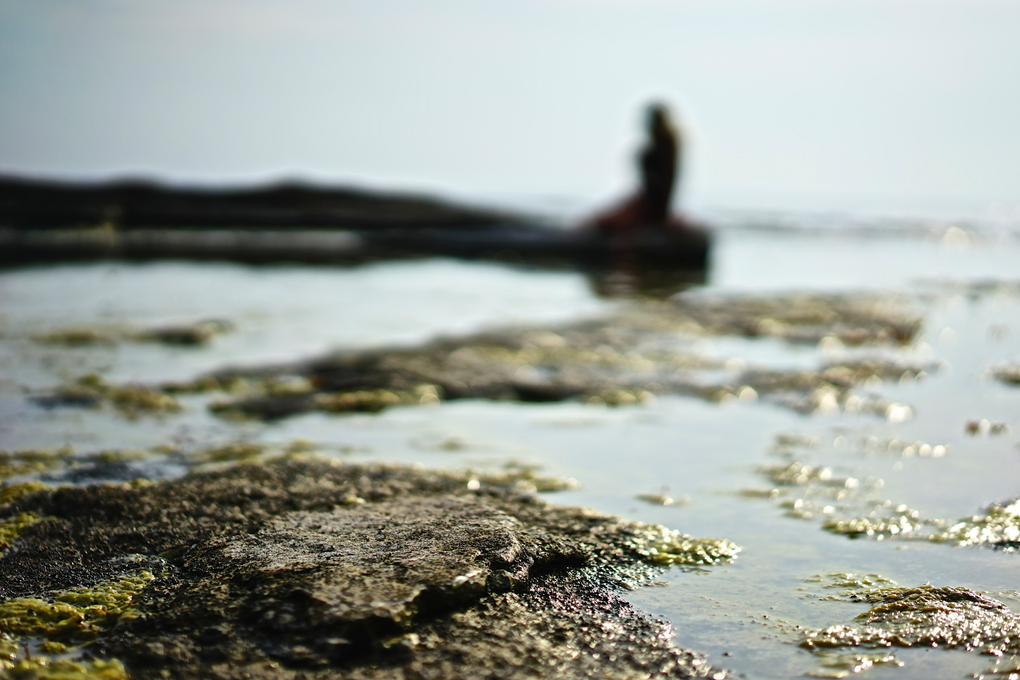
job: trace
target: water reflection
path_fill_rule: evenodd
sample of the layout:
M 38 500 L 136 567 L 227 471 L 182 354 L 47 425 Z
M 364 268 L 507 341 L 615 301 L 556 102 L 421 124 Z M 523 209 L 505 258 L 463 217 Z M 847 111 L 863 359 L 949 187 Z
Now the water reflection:
M 709 277 L 707 268 L 668 268 L 653 266 L 644 266 L 640 258 L 636 257 L 619 263 L 618 267 L 600 268 L 592 268 L 585 271 L 592 293 L 603 298 L 633 298 L 638 297 L 660 299 L 665 299 L 696 286 L 705 284 Z

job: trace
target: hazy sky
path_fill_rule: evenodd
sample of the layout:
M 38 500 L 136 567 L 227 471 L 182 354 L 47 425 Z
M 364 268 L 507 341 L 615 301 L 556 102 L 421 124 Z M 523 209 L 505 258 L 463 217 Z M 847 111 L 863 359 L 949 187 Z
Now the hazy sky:
M 916 0 L 365 0 L 0 0 L 0 171 L 87 176 L 141 173 L 188 182 L 292 176 L 431 189 L 462 195 L 564 197 L 593 205 L 629 185 L 643 104 L 655 96 L 675 104 L 689 136 L 684 202 L 697 207 L 868 208 L 923 212 L 944 209 L 981 214 L 991 205 L 1020 216 L 1020 2 Z

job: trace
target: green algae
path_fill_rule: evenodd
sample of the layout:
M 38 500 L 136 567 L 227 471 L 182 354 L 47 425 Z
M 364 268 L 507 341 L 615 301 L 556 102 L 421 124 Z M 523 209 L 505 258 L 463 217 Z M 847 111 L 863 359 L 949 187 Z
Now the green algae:
M 741 550 L 739 546 L 727 539 L 696 538 L 659 525 L 638 524 L 629 546 L 647 562 L 658 565 L 697 566 L 711 566 L 732 562 Z
M 257 460 L 269 451 L 269 447 L 263 443 L 238 441 L 217 446 L 199 449 L 190 453 L 187 457 L 190 462 L 197 464 L 208 463 L 237 462 L 248 462 Z
M 312 668 L 323 677 L 411 677 L 430 667 L 446 677 L 575 677 L 599 674 L 616 655 L 621 676 L 657 673 L 676 678 L 724 676 L 703 659 L 675 647 L 668 626 L 631 608 L 620 596 L 620 588 L 641 582 L 672 564 L 696 566 L 724 563 L 737 551 L 731 543 L 698 540 L 668 530 L 578 508 L 559 508 L 520 491 L 516 481 L 537 477 L 532 466 L 515 466 L 492 480 L 473 472 L 446 473 L 393 465 L 356 465 L 302 456 L 264 463 L 218 466 L 140 488 L 106 485 L 66 489 L 59 504 L 41 496 L 24 507 L 53 507 L 54 519 L 27 548 L 1 557 L 0 585 L 20 596 L 3 604 L 13 610 L 0 634 L 70 643 L 69 655 L 84 652 L 119 659 L 142 678 L 167 668 L 173 676 L 233 677 L 238 671 L 265 678 Z M 105 587 L 137 594 L 147 581 L 136 559 L 129 574 L 116 567 L 126 539 L 173 563 L 173 577 L 150 583 L 140 604 L 96 596 Z M 122 575 L 87 589 L 67 589 L 66 583 L 93 582 L 113 565 Z M 52 564 L 54 545 L 68 555 L 67 565 Z M 132 574 L 142 578 L 134 587 L 121 579 Z M 125 622 L 136 605 L 144 615 Z M 38 596 L 58 583 L 66 589 Z
M 878 493 L 884 486 L 883 479 L 839 474 L 833 467 L 792 460 L 794 456 L 816 446 L 815 442 L 792 435 L 779 435 L 773 445 L 772 454 L 787 458 L 788 462 L 761 466 L 758 472 L 776 487 L 770 491 L 749 490 L 749 495 L 778 499 L 787 516 L 808 520 L 821 518 L 821 528 L 830 533 L 854 538 L 927 540 L 937 542 L 954 542 L 959 544 L 994 543 L 998 541 L 1001 547 L 1012 549 L 1011 515 L 1009 511 L 990 509 L 991 515 L 985 519 L 977 517 L 961 521 L 952 534 L 946 532 L 947 524 L 944 520 L 924 516 L 920 510 L 879 497 Z M 943 445 L 933 445 L 926 442 L 868 437 L 853 442 L 853 449 L 866 455 L 890 453 L 902 457 L 939 458 L 947 454 L 948 448 Z M 845 437 L 836 437 L 833 448 L 845 447 L 849 443 Z M 987 527 L 983 533 L 979 526 Z M 1016 536 L 1020 537 L 1019 527 Z
M 395 406 L 433 405 L 449 399 L 474 398 L 536 402 L 574 400 L 593 405 L 624 406 L 652 403 L 659 394 L 684 394 L 712 402 L 769 400 L 802 413 L 839 411 L 876 414 L 896 423 L 912 417 L 912 407 L 873 396 L 859 396 L 850 389 L 857 384 L 924 374 L 924 370 L 890 360 L 876 359 L 831 365 L 813 371 L 745 371 L 733 382 L 706 382 L 693 378 L 693 370 L 722 367 L 721 361 L 678 352 L 671 354 L 656 350 L 622 352 L 600 346 L 599 351 L 584 352 L 576 349 L 571 355 L 538 357 L 508 348 L 478 347 L 472 337 L 459 342 L 451 341 L 391 352 L 365 352 L 313 362 L 311 366 L 289 366 L 277 377 L 263 374 L 244 377 L 229 374 L 199 378 L 191 384 L 164 385 L 166 392 L 199 391 L 223 386 L 233 397 L 212 402 L 209 409 L 222 416 L 272 419 L 315 410 L 337 413 L 376 412 Z M 299 389 L 284 393 L 270 388 L 274 379 L 298 383 Z M 332 383 L 353 384 L 353 389 L 331 390 Z M 306 379 L 288 377 L 291 373 L 306 373 Z M 505 340 L 511 344 L 516 338 L 511 334 Z
M 30 659 L 19 659 L 7 662 L 0 655 L 0 677 L 15 679 L 23 678 L 27 680 L 128 680 L 129 677 L 122 663 L 117 660 L 105 660 L 97 659 L 76 661 L 64 659 L 56 659 L 36 654 Z
M 190 467 L 212 464 L 257 464 L 282 459 L 299 459 L 304 456 L 316 456 L 323 446 L 306 438 L 296 438 L 283 443 L 275 443 L 238 440 L 210 446 L 205 446 L 192 449 L 180 449 L 171 445 L 164 445 L 150 450 L 169 456 L 173 459 Z
M 39 649 L 48 654 L 65 654 L 68 650 L 68 646 L 64 643 L 53 640 L 46 640 L 39 644 Z
M 993 504 L 988 507 L 983 515 L 976 515 L 959 521 L 943 531 L 933 534 L 929 539 L 935 542 L 951 543 L 962 546 L 971 545 L 988 545 L 1012 552 L 1020 545 L 1020 499 L 1006 504 Z
M 122 663 L 116 659 L 82 659 L 73 657 L 81 654 L 83 647 L 122 622 L 138 619 L 138 613 L 133 606 L 133 599 L 157 577 L 148 569 L 137 569 L 120 576 L 100 582 L 90 587 L 75 587 L 51 592 L 49 598 L 17 597 L 0 602 L 0 677 L 60 680 L 126 680 L 128 676 Z M 39 642 L 35 653 L 19 658 L 19 647 L 27 640 Z
M 122 326 L 90 327 L 80 327 L 61 329 L 33 336 L 34 341 L 43 344 L 77 347 L 101 345 L 113 345 L 124 341 L 155 342 L 172 345 L 199 345 L 206 344 L 215 337 L 234 328 L 232 323 L 222 320 L 206 320 L 195 323 L 139 329 Z
M 805 583 L 819 584 L 825 589 L 838 589 L 844 592 L 837 596 L 828 596 L 822 599 L 836 599 L 843 600 L 847 599 L 857 592 L 874 588 L 899 585 L 895 582 L 876 573 L 861 574 L 852 572 L 833 572 L 826 574 L 821 574 L 803 579 Z
M 131 335 L 132 339 L 142 341 L 152 341 L 174 345 L 201 345 L 207 343 L 217 336 L 234 329 L 234 325 L 230 321 L 214 319 L 201 321 L 190 324 L 157 327 L 135 332 Z
M 997 367 L 993 370 L 993 374 L 996 379 L 1006 384 L 1015 386 L 1020 385 L 1020 364 L 1010 364 Z
M 364 412 L 378 412 L 393 406 L 404 405 L 416 405 L 422 403 L 427 394 L 431 403 L 439 403 L 439 392 L 434 389 L 396 390 L 381 389 L 371 390 L 358 390 L 349 392 L 317 394 L 314 403 L 317 410 L 333 413 Z
M 848 595 L 847 600 L 872 604 L 872 608 L 856 617 L 855 624 L 837 625 L 806 633 L 801 645 L 807 649 L 858 647 L 884 648 L 913 646 L 955 648 L 997 656 L 1020 653 L 1020 618 L 1003 603 L 984 594 L 962 587 L 924 585 L 917 587 L 890 587 L 857 589 Z
M 854 490 L 860 487 L 861 481 L 854 477 L 836 475 L 830 467 L 826 466 L 806 464 L 798 462 L 792 462 L 787 464 L 763 466 L 758 471 L 776 485 L 787 486 L 801 486 L 809 484 L 816 484 L 835 489 L 841 489 Z
M 539 475 L 536 470 L 529 468 L 512 467 L 502 471 L 478 471 L 474 470 L 456 471 L 443 470 L 439 474 L 447 480 L 465 484 L 468 490 L 475 491 L 485 487 L 493 487 L 513 490 L 526 493 L 547 492 L 556 492 L 580 488 L 580 484 L 576 479 L 550 476 Z
M 17 658 L 20 651 L 18 643 L 4 635 L 0 635 L 0 669 L 6 668 L 5 664 L 12 664 Z
M 821 444 L 821 439 L 816 436 L 798 433 L 790 433 L 784 432 L 776 435 L 774 439 L 774 449 L 779 450 L 785 450 L 789 448 L 818 448 Z
M 91 640 L 120 621 L 135 619 L 138 615 L 132 604 L 134 597 L 157 577 L 151 571 L 142 569 L 90 586 L 52 592 L 49 599 L 23 597 L 10 599 L 0 603 L 0 633 L 19 638 L 42 638 L 73 643 Z
M 43 472 L 60 466 L 65 459 L 72 454 L 73 450 L 69 445 L 55 449 L 32 449 L 11 451 L 5 450 L 0 450 L 0 482 L 10 477 L 25 475 Z
M 677 497 L 664 493 L 646 493 L 644 494 L 638 494 L 635 498 L 649 504 L 667 507 L 685 505 L 690 503 L 690 497 L 685 494 Z
M 220 375 L 203 375 L 191 380 L 165 383 L 161 385 L 161 389 L 170 394 L 196 394 L 212 392 L 221 392 L 237 396 L 292 396 L 310 393 L 316 390 L 314 383 L 303 376 L 285 375 L 237 375 L 227 373 Z
M 841 679 L 860 673 L 876 666 L 888 665 L 901 668 L 904 664 L 891 653 L 840 653 L 829 650 L 823 650 L 815 653 L 815 658 L 820 665 L 804 674 L 809 677 L 831 679 Z
M 0 552 L 13 544 L 24 530 L 42 520 L 40 516 L 32 512 L 26 512 L 4 519 L 0 519 Z
M 90 375 L 79 379 L 78 384 L 83 387 L 96 390 L 103 400 L 107 401 L 120 411 L 128 415 L 133 415 L 143 412 L 175 412 L 181 410 L 181 404 L 173 397 L 157 389 L 141 385 L 120 385 L 110 384 L 95 375 Z
M 772 337 L 795 343 L 818 343 L 830 339 L 844 345 L 906 344 L 912 341 L 921 328 L 921 316 L 902 298 L 866 294 L 730 295 L 686 294 L 677 297 L 678 321 L 685 321 L 689 333 L 698 328 L 709 334 L 738 334 L 750 337 Z
M 856 617 L 853 623 L 799 632 L 801 647 L 810 650 L 821 666 L 807 674 L 814 677 L 843 678 L 865 669 L 869 660 L 874 664 L 903 665 L 890 653 L 893 648 L 932 648 L 957 649 L 996 657 L 995 666 L 986 673 L 1005 677 L 1016 671 L 1016 660 L 1020 653 L 1020 616 L 1014 613 L 1002 602 L 985 593 L 961 587 L 936 586 L 900 587 L 894 582 L 877 574 L 831 573 L 807 578 L 805 582 L 840 592 L 821 595 L 819 599 L 868 604 L 870 608 Z M 860 657 L 862 666 L 855 671 L 854 657 Z
M 925 458 L 940 458 L 950 453 L 952 447 L 942 444 L 934 444 L 921 440 L 910 441 L 897 438 L 890 438 L 882 439 L 872 436 L 865 438 L 861 438 L 852 443 L 855 449 L 868 454 L 891 454 L 906 458 L 916 457 Z
M 143 385 L 129 384 L 122 385 L 109 383 L 97 374 L 89 374 L 79 378 L 75 383 L 63 386 L 46 394 L 35 397 L 36 402 L 48 407 L 61 406 L 71 406 L 98 407 L 105 403 L 110 405 L 123 414 L 129 417 L 135 417 L 144 413 L 170 413 L 182 410 L 182 406 L 176 398 L 163 390 Z
M 882 540 L 886 538 L 901 536 L 916 532 L 926 526 L 937 524 L 938 520 L 923 520 L 919 511 L 902 504 L 896 505 L 882 503 L 867 516 L 850 518 L 828 518 L 821 524 L 824 530 L 834 534 L 846 535 L 851 538 L 867 537 Z
M 896 539 L 923 540 L 929 542 L 965 546 L 987 546 L 1007 552 L 1015 552 L 1020 546 L 1020 501 L 1014 501 L 988 506 L 983 514 L 968 517 L 951 524 L 943 519 L 926 517 L 919 511 L 908 506 L 887 501 L 872 504 L 870 513 L 854 517 L 827 517 L 821 526 L 825 531 L 854 538 L 871 538 L 879 540 Z
M 111 329 L 89 328 L 69 328 L 32 336 L 34 341 L 43 344 L 68 346 L 72 347 L 102 345 L 112 345 L 119 341 L 121 335 L 118 331 Z
M 0 486 L 0 506 L 7 504 L 33 493 L 49 488 L 47 485 L 37 481 L 31 481 L 7 486 Z
M 92 462 L 104 464 L 114 464 L 144 460 L 150 457 L 154 454 L 162 452 L 160 447 L 154 447 L 150 450 L 136 449 L 104 449 L 84 456 L 83 459 Z
M 932 367 L 879 356 L 828 363 L 814 370 L 747 371 L 744 362 L 733 363 L 692 350 L 691 339 L 699 335 L 767 335 L 793 341 L 844 344 L 904 343 L 911 341 L 919 326 L 913 312 L 895 311 L 896 303 L 871 296 L 821 296 L 698 297 L 634 305 L 604 319 L 554 328 L 513 329 L 429 342 L 416 347 L 347 352 L 283 366 L 224 371 L 158 387 L 107 385 L 94 376 L 39 400 L 44 403 L 95 406 L 108 402 L 129 415 L 178 410 L 177 393 L 222 392 L 230 396 L 212 401 L 208 407 L 221 417 L 275 419 L 311 411 L 338 413 L 372 413 L 399 406 L 433 405 L 447 400 L 475 398 L 535 402 L 573 400 L 593 405 L 628 406 L 649 403 L 662 394 L 690 395 L 712 402 L 765 399 L 803 413 L 842 411 L 880 415 L 896 423 L 912 416 L 912 408 L 879 397 L 854 394 L 853 386 L 881 381 L 920 379 Z M 724 369 L 726 375 L 706 379 L 699 371 Z

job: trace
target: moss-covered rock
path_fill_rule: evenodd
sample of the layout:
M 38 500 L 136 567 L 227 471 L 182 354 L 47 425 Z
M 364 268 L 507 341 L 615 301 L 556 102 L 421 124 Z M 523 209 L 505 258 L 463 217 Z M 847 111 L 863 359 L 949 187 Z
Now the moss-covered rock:
M 241 464 L 168 482 L 37 489 L 0 507 L 0 519 L 32 514 L 47 518 L 24 528 L 0 559 L 0 633 L 10 639 L 44 639 L 73 646 L 62 658 L 78 664 L 122 662 L 131 677 L 427 677 L 564 677 L 605 676 L 724 677 L 697 656 L 671 645 L 668 626 L 633 609 L 617 593 L 621 585 L 646 579 L 667 564 L 707 565 L 730 561 L 739 549 L 727 541 L 702 539 L 577 508 L 555 507 L 513 488 L 517 480 L 438 472 L 387 465 L 348 465 L 317 459 Z
M 603 405 L 629 405 L 651 401 L 658 394 L 682 394 L 713 401 L 767 399 L 802 412 L 841 409 L 903 419 L 910 416 L 908 407 L 854 394 L 854 387 L 879 381 L 923 378 L 931 366 L 882 357 L 836 361 L 808 370 L 729 370 L 726 361 L 694 352 L 690 340 L 705 335 L 771 336 L 791 342 L 812 342 L 826 347 L 910 343 L 920 328 L 920 317 L 900 301 L 868 295 L 687 296 L 667 302 L 648 302 L 623 308 L 607 318 L 551 328 L 511 329 L 425 343 L 416 347 L 346 352 L 288 365 L 223 370 L 188 382 L 163 385 L 163 392 L 223 391 L 228 394 L 210 405 L 217 414 L 272 419 L 315 410 L 335 413 L 374 412 L 395 406 L 430 405 L 463 398 L 548 402 L 572 399 Z M 706 377 L 704 370 L 728 373 Z

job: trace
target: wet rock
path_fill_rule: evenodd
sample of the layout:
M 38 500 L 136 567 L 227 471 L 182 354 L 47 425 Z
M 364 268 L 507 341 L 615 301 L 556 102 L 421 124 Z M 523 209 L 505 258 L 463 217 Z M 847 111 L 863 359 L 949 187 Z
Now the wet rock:
M 911 588 L 898 587 L 864 588 L 847 592 L 847 600 L 875 605 L 857 618 L 853 625 L 839 625 L 808 632 L 801 645 L 810 649 L 852 647 L 911 647 L 916 646 L 960 648 L 997 656 L 1020 652 L 1020 617 L 1010 611 L 1007 605 L 986 595 L 966 588 L 925 585 Z
M 180 411 L 182 407 L 179 401 L 172 395 L 160 389 L 138 384 L 112 384 L 95 374 L 80 377 L 77 382 L 31 397 L 34 402 L 47 408 L 52 408 L 73 406 L 98 408 L 105 404 L 109 404 L 121 413 L 129 417 L 136 417 L 142 414 L 164 413 Z
M 984 545 L 1015 553 L 1020 547 L 1020 499 L 1011 502 L 992 504 L 986 508 L 984 513 L 965 518 L 932 536 L 932 540 L 960 545 Z
M 233 330 L 234 326 L 231 322 L 220 319 L 209 319 L 190 323 L 139 329 L 121 326 L 68 328 L 49 332 L 33 337 L 39 343 L 70 346 L 109 345 L 125 341 L 156 342 L 173 345 L 198 345 L 205 344 L 218 335 Z
M 688 505 L 691 501 L 690 497 L 685 494 L 677 497 L 664 493 L 645 493 L 635 496 L 636 499 L 652 505 L 664 506 L 665 507 L 679 505 Z
M 231 396 L 213 402 L 212 409 L 219 414 L 272 419 L 315 410 L 337 413 L 379 411 L 394 406 L 427 405 L 463 398 L 541 402 L 575 400 L 608 405 L 636 404 L 650 401 L 658 394 L 688 395 L 712 401 L 767 399 L 801 412 L 842 410 L 877 414 L 898 422 L 911 416 L 909 407 L 853 392 L 856 386 L 890 380 L 921 379 L 934 367 L 880 356 L 828 362 L 813 370 L 745 370 L 735 377 L 714 375 L 726 368 L 726 361 L 692 351 L 691 339 L 710 334 L 768 335 L 790 341 L 849 345 L 910 342 L 921 325 L 918 317 L 896 301 L 868 296 L 754 296 L 750 297 L 682 297 L 675 301 L 630 305 L 607 319 L 550 329 L 526 329 L 484 333 L 457 339 L 442 339 L 414 347 L 340 353 L 301 363 L 250 369 L 229 369 L 186 383 L 163 386 L 166 392 L 223 390 Z
M 71 447 L 67 446 L 56 449 L 30 449 L 10 451 L 6 450 L 0 450 L 0 486 L 7 478 L 43 472 L 58 467 L 72 452 Z
M 1008 364 L 997 367 L 993 372 L 995 378 L 1004 383 L 1010 385 L 1020 385 L 1020 364 Z
M 881 497 L 884 480 L 874 477 L 862 477 L 854 469 L 800 462 L 796 457 L 819 445 L 815 438 L 783 434 L 776 437 L 772 454 L 785 458 L 785 462 L 761 466 L 758 471 L 773 488 L 741 491 L 744 496 L 776 500 L 788 516 L 804 520 L 821 519 L 822 530 L 854 539 L 867 538 L 878 540 L 916 540 L 962 546 L 985 546 L 1008 552 L 1020 550 L 1020 499 L 991 504 L 981 513 L 952 522 L 926 515 L 921 510 Z M 915 441 L 870 437 L 856 442 L 854 447 L 868 455 L 889 454 L 905 458 L 942 458 L 950 450 L 944 445 Z
M 911 310 L 905 300 L 889 296 L 832 294 L 748 295 L 731 296 L 686 294 L 679 297 L 679 312 L 712 334 L 738 334 L 751 337 L 764 336 L 775 337 L 794 342 L 817 343 L 829 337 L 845 345 L 884 344 L 905 344 L 913 340 L 921 326 L 921 316 Z
M 344 465 L 331 460 L 306 459 L 239 465 L 165 482 L 54 488 L 36 486 L 0 504 L 0 521 L 23 523 L 0 558 L 0 637 L 13 642 L 27 637 L 65 646 L 61 660 L 125 670 L 132 677 L 263 677 L 344 678 L 569 677 L 602 676 L 725 677 L 699 657 L 671 645 L 669 626 L 635 610 L 618 595 L 620 585 L 644 580 L 666 565 L 711 565 L 730 561 L 739 549 L 728 541 L 692 538 L 658 526 L 634 523 L 583 509 L 556 507 L 510 488 L 507 480 L 383 465 Z M 26 662 L 0 656 L 0 668 Z
M 216 336 L 234 329 L 233 323 L 219 319 L 210 319 L 191 324 L 185 324 L 157 327 L 139 332 L 134 335 L 135 339 L 142 340 L 147 340 L 176 345 L 199 345 L 207 343 Z
M 905 665 L 894 656 L 895 649 L 909 647 L 956 649 L 988 655 L 994 658 L 994 663 L 986 672 L 992 677 L 1007 677 L 1016 672 L 1017 658 L 1020 653 L 1020 616 L 1012 612 L 1007 605 L 985 593 L 962 587 L 938 586 L 900 587 L 895 582 L 876 574 L 834 573 L 804 579 L 808 583 L 819 585 L 828 592 L 819 599 L 869 604 L 871 608 L 857 616 L 852 623 L 807 630 L 800 633 L 802 647 L 811 651 L 820 667 L 806 674 L 813 677 L 844 678 L 878 664 Z
M 70 347 L 100 345 L 111 345 L 120 340 L 120 334 L 116 331 L 111 329 L 93 328 L 68 328 L 38 335 L 33 338 L 36 342 L 44 344 L 61 345 Z
M 123 461 L 110 462 L 102 461 L 96 461 L 71 465 L 64 469 L 41 475 L 40 479 L 50 482 L 69 483 L 78 485 L 111 481 L 122 481 L 126 482 L 141 478 L 154 479 L 172 475 L 172 472 L 160 466 L 146 464 L 141 462 Z

